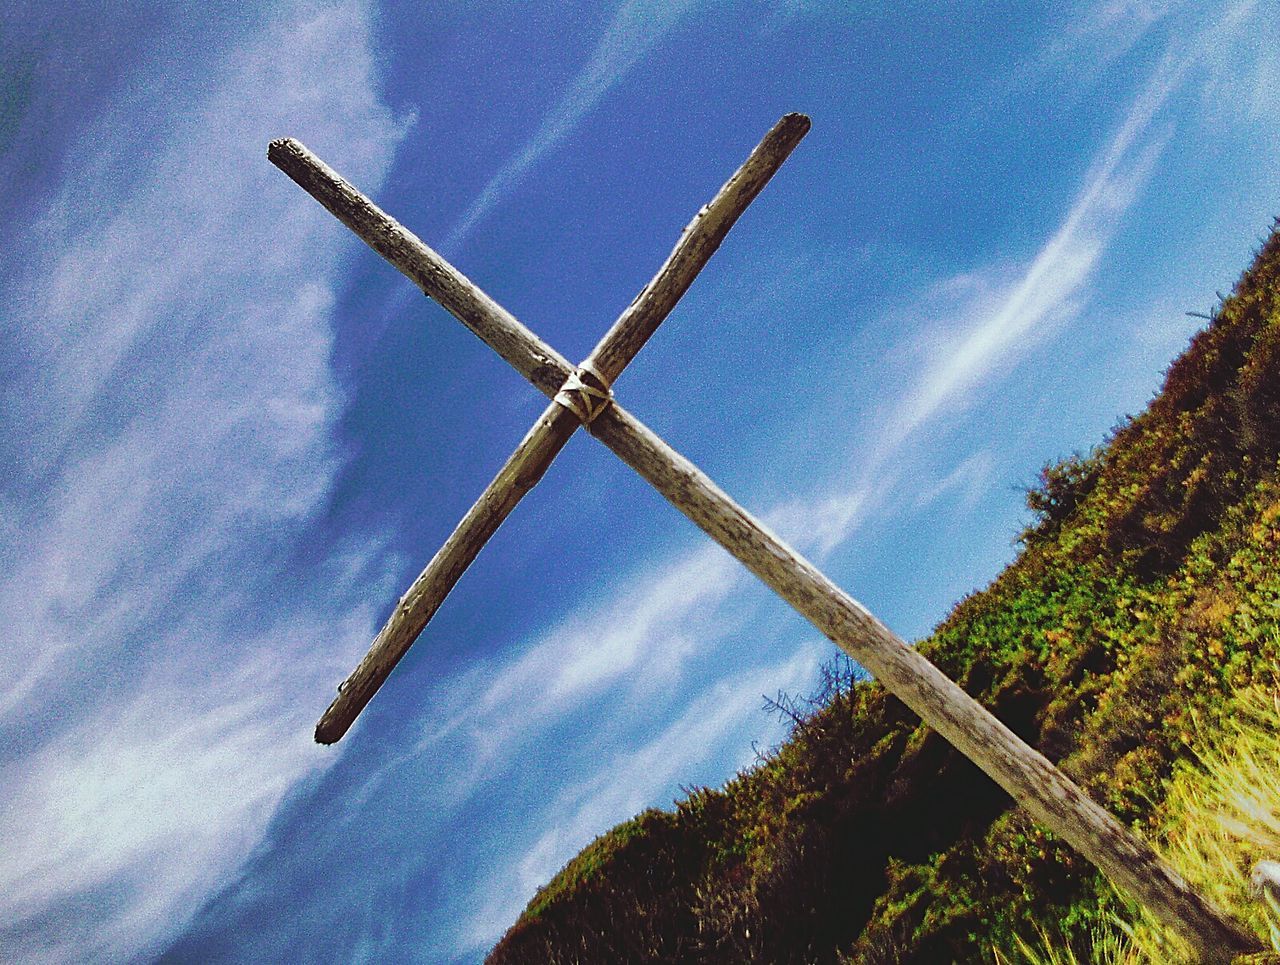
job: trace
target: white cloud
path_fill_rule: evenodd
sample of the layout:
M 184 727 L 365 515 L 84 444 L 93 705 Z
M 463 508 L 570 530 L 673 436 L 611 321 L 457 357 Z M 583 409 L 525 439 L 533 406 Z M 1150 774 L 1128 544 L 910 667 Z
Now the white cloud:
M 1095 157 L 1084 184 L 1057 230 L 1012 281 L 1001 281 L 1002 271 L 992 268 L 954 276 L 937 283 L 912 313 L 908 329 L 926 333 L 919 338 L 924 372 L 893 406 L 865 472 L 877 473 L 909 436 L 945 411 L 960 407 L 1004 365 L 1017 360 L 1048 334 L 1077 315 L 1088 298 L 1087 286 L 1113 233 L 1137 197 L 1170 135 L 1170 127 L 1155 124 L 1156 113 L 1185 74 L 1186 63 L 1167 58 L 1137 95 L 1109 142 Z
M 1053 69 L 1066 69 L 1076 72 L 1083 71 L 1089 79 L 1096 79 L 1104 69 L 1125 55 L 1176 14 L 1186 4 L 1184 0 L 1083 0 L 1078 3 L 1060 8 L 1065 21 L 1040 53 L 1031 70 L 1038 73 Z
M 727 752 L 726 744 L 739 736 L 744 721 L 760 710 L 761 694 L 801 690 L 815 678 L 825 647 L 811 640 L 801 646 L 782 648 L 790 658 L 721 677 L 685 707 L 677 718 L 641 747 L 619 749 L 601 760 L 597 769 L 577 782 L 559 790 L 543 809 L 542 833 L 524 847 L 522 855 L 503 854 L 504 873 L 484 880 L 478 908 L 459 936 L 459 949 L 465 951 L 485 946 L 514 921 L 529 898 L 578 851 L 604 830 L 636 814 L 673 786 L 686 781 L 699 764 Z M 731 751 L 743 767 L 749 762 L 740 746 Z M 514 869 L 516 880 L 510 880 L 508 869 Z
M 1271 5 L 1255 0 L 1207 3 L 1184 0 L 1081 0 L 1062 10 L 1062 22 L 1056 25 L 1055 33 L 1018 77 L 1060 82 L 1061 74 L 1077 89 L 1087 89 L 1103 81 L 1109 70 L 1134 52 L 1162 42 L 1184 67 L 1201 69 L 1201 98 L 1209 121 L 1226 124 L 1255 124 L 1264 136 L 1272 135 L 1280 103 L 1276 80 L 1280 72 L 1280 24 Z
M 0 930 L 36 920 L 44 926 L 27 947 L 11 941 L 27 961 L 114 961 L 129 958 L 164 941 L 209 895 L 232 879 L 240 863 L 260 841 L 277 806 L 300 778 L 333 759 L 314 744 L 294 702 L 297 680 L 282 672 L 273 656 L 286 636 L 298 647 L 297 656 L 366 635 L 369 615 L 358 611 L 343 620 L 293 613 L 288 624 L 272 626 L 261 638 L 238 641 L 249 654 L 225 666 L 207 665 L 183 653 L 183 669 L 159 668 L 145 674 L 136 688 L 1 772 L 6 786 L 16 790 L 0 820 L 0 831 L 10 843 L 0 873 Z M 49 922 L 61 905 L 98 892 L 114 893 L 111 905 L 75 921 Z M 197 621 L 187 621 L 164 642 L 181 655 L 184 642 L 201 638 Z M 227 640 L 204 641 L 226 649 Z
M 820 559 L 828 555 L 855 531 L 863 520 L 875 497 L 873 489 L 867 486 L 793 500 L 774 507 L 764 516 L 767 525 L 798 550 L 813 554 Z
M 531 680 L 542 681 L 535 708 L 545 704 L 571 706 L 585 695 L 595 693 L 640 663 L 651 665 L 659 659 L 670 671 L 692 635 L 697 638 L 702 621 L 698 615 L 720 602 L 733 590 L 739 571 L 735 561 L 715 545 L 705 545 L 668 566 L 653 580 L 647 571 L 601 609 L 572 616 L 527 653 L 514 667 L 500 675 L 480 701 L 482 711 L 504 705 Z M 662 654 L 652 645 L 662 640 Z
M 276 572 L 267 561 L 285 551 L 322 506 L 340 459 L 331 435 L 343 401 L 329 370 L 333 273 L 344 251 L 343 230 L 265 161 L 266 143 L 286 133 L 303 136 L 364 183 L 380 182 L 403 131 L 378 98 L 368 9 L 353 3 L 289 5 L 238 47 L 214 56 L 171 115 L 155 115 L 151 147 L 112 136 L 112 124 L 154 107 L 141 76 L 92 130 L 38 231 L 38 254 L 6 308 L 20 320 L 26 368 L 17 374 L 6 446 L 25 451 L 24 473 L 7 494 L 0 583 L 0 657 L 8 669 L 0 694 L 0 727 L 10 740 L 0 765 L 9 794 L 0 816 L 0 836 L 10 843 L 0 876 L 0 942 L 23 961 L 122 960 L 153 950 L 236 871 L 290 787 L 334 759 L 310 745 L 310 725 L 349 658 L 368 638 L 374 617 L 351 589 L 354 579 L 372 579 L 368 549 L 318 564 L 343 613 L 302 596 L 265 608 L 260 594 Z M 90 193 L 84 186 L 109 169 L 120 173 Z
M 725 552 L 707 543 L 677 559 L 663 558 L 640 567 L 614 590 L 607 602 L 583 608 L 496 671 L 479 698 L 426 736 L 415 752 L 438 753 L 443 741 L 465 733 L 473 768 L 450 784 L 464 796 L 521 761 L 522 749 L 548 740 L 559 722 L 606 692 L 617 732 L 634 733 L 646 695 L 681 675 L 694 654 L 731 653 L 747 626 L 763 640 L 777 635 L 777 614 L 747 602 L 756 586 Z M 1109 234 L 1136 196 L 1164 139 L 1150 134 L 1153 116 L 1174 82 L 1165 70 L 1143 90 L 1098 158 L 1062 225 L 1024 269 L 1005 281 L 984 270 L 941 282 L 917 308 L 944 309 L 942 319 L 913 318 L 911 330 L 927 329 L 929 361 L 895 400 L 896 414 L 882 425 L 858 485 L 838 485 L 773 507 L 763 517 L 802 550 L 825 557 L 851 537 L 898 480 L 890 463 L 913 436 L 949 406 L 988 384 L 1003 360 L 1019 356 L 1050 324 L 1063 322 L 1077 310 Z M 481 880 L 482 900 L 458 940 L 463 951 L 490 941 L 512 920 L 532 892 L 593 836 L 648 804 L 724 735 L 740 732 L 765 691 L 804 690 L 825 650 L 811 641 L 783 665 L 700 667 L 697 680 L 707 691 L 682 710 L 677 720 L 638 750 L 609 753 L 586 768 L 575 767 L 576 781 L 554 798 L 537 838 L 523 837 L 516 881 L 505 875 Z M 990 454 L 979 452 L 961 461 L 920 498 L 927 502 L 957 490 L 963 505 L 979 498 L 991 472 Z M 504 849 L 504 869 L 513 863 Z
M 465 709 L 438 715 L 448 723 L 429 729 L 407 758 L 395 760 L 383 770 L 388 775 L 418 753 L 435 753 L 446 742 L 464 738 L 468 748 L 469 768 L 451 781 L 451 798 L 461 798 L 519 756 L 523 746 L 541 740 L 546 731 L 585 702 L 609 691 L 612 706 L 633 703 L 678 684 L 687 660 L 714 651 L 716 644 L 741 626 L 742 618 L 725 620 L 722 605 L 740 586 L 746 574 L 720 547 L 707 543 L 666 565 L 660 575 L 643 566 L 623 580 L 603 604 L 585 607 L 544 633 L 503 665 L 468 675 L 467 682 L 448 686 L 447 692 L 464 694 Z
M 1093 62 L 1109 62 L 1129 50 L 1158 23 L 1177 20 L 1177 35 L 1138 91 L 1109 141 L 1094 157 L 1082 185 L 1060 226 L 1030 261 L 1010 282 L 1001 268 L 988 267 L 942 280 L 924 297 L 905 323 L 909 330 L 924 332 L 920 344 L 923 372 L 903 398 L 895 398 L 875 454 L 866 466 L 868 476 L 879 471 L 910 435 L 948 409 L 962 408 L 972 393 L 1058 327 L 1074 319 L 1089 300 L 1089 283 L 1112 236 L 1139 196 L 1174 132 L 1173 121 L 1161 122 L 1160 114 L 1171 96 L 1195 78 L 1202 95 L 1216 104 L 1229 99 L 1239 111 L 1252 112 L 1276 59 L 1272 45 L 1256 42 L 1258 35 L 1280 35 L 1274 18 L 1259 17 L 1256 0 L 1243 0 L 1201 23 L 1197 11 L 1181 4 L 1113 2 L 1086 4 L 1078 24 L 1050 51 L 1068 50 Z M 1231 69 L 1244 63 L 1246 71 Z
M 1240 0 L 1211 22 L 1195 40 L 1195 56 L 1205 67 L 1203 105 L 1210 124 L 1239 126 L 1251 125 L 1258 129 L 1272 146 L 1280 144 L 1276 122 L 1280 115 L 1280 23 L 1272 5 L 1254 0 Z
M 915 500 L 915 508 L 928 507 L 946 495 L 959 493 L 958 506 L 963 510 L 972 508 L 989 487 L 994 465 L 992 453 L 984 449 L 967 457 L 958 464 L 945 476 L 933 484 L 922 486 Z
M 558 145 L 628 72 L 676 25 L 699 0 L 623 0 L 597 44 L 588 62 L 574 78 L 565 93 L 543 117 L 531 138 L 502 165 L 451 229 L 441 247 L 445 251 L 453 254 L 479 223 L 517 187 L 539 161 Z

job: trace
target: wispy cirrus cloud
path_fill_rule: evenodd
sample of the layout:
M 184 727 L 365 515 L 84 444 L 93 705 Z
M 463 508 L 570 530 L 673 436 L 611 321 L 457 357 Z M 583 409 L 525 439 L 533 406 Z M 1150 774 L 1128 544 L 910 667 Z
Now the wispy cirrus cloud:
M 537 745 L 575 709 L 606 698 L 611 705 L 639 708 L 647 698 L 678 685 L 688 663 L 715 650 L 716 644 L 742 628 L 747 610 L 731 620 L 724 619 L 723 603 L 738 590 L 748 574 L 716 545 L 703 545 L 668 563 L 658 578 L 644 565 L 615 582 L 616 590 L 602 601 L 581 609 L 534 636 L 510 659 L 478 669 L 443 689 L 462 703 L 434 716 L 444 723 L 427 725 L 420 741 L 405 754 L 391 760 L 366 783 L 366 794 L 417 757 L 437 755 L 447 746 L 454 763 L 466 762 L 448 781 L 448 799 L 456 804 L 517 762 L 532 745 Z
M 920 367 L 900 383 L 890 384 L 892 407 L 854 463 L 853 486 L 843 481 L 773 507 L 763 517 L 804 551 L 824 558 L 843 545 L 901 481 L 895 465 L 914 439 L 947 412 L 992 389 L 1012 365 L 1049 333 L 1076 318 L 1089 296 L 1088 287 L 1111 236 L 1141 192 L 1170 132 L 1158 119 L 1161 107 L 1185 75 L 1185 65 L 1168 57 L 1139 91 L 1093 160 L 1084 181 L 1059 225 L 1025 266 L 982 269 L 940 281 L 919 299 L 909 330 L 929 333 L 907 353 Z M 724 652 L 735 645 L 743 610 L 751 612 L 754 633 L 767 639 L 780 629 L 759 607 L 745 605 L 751 582 L 736 565 L 710 546 L 679 561 L 663 559 L 637 570 L 614 599 L 571 616 L 565 625 L 586 631 L 554 630 L 499 671 L 485 693 L 448 731 L 470 730 L 491 774 L 502 771 L 513 748 L 545 739 L 555 722 L 608 686 L 622 689 L 610 701 L 616 708 L 651 686 L 645 679 L 679 673 L 695 653 Z M 673 725 L 638 752 L 616 755 L 583 772 L 545 808 L 547 830 L 519 844 L 521 882 L 484 883 L 462 945 L 491 941 L 537 886 L 596 833 L 642 806 L 670 777 L 668 763 L 689 764 L 689 749 L 714 739 L 693 736 L 700 723 L 714 722 L 716 733 L 735 733 L 758 706 L 756 694 L 781 688 L 804 689 L 822 655 L 815 644 L 794 667 L 762 666 L 715 675 L 704 667 L 698 677 L 706 690 Z M 967 454 L 911 503 L 918 510 L 949 494 L 972 506 L 993 472 L 989 452 Z M 519 734 L 499 716 L 519 695 L 534 730 Z
M 1134 100 L 1108 143 L 1094 158 L 1083 185 L 1058 228 L 1026 266 L 1009 281 L 1000 282 L 1000 276 L 1009 272 L 990 268 L 951 277 L 936 284 L 913 312 L 922 336 L 923 371 L 889 417 L 868 469 L 875 472 L 914 433 L 945 409 L 955 407 L 986 382 L 999 367 L 1022 356 L 1048 334 L 1077 315 L 1088 299 L 1088 285 L 1111 236 L 1141 191 L 1172 131 L 1167 125 L 1156 125 L 1157 112 L 1184 76 L 1187 63 L 1167 56 Z
M 366 639 L 374 618 L 352 584 L 381 578 L 369 548 L 337 551 L 314 564 L 334 595 L 326 599 L 299 588 L 277 597 L 280 563 L 324 504 L 341 459 L 332 434 L 344 402 L 329 369 L 333 273 L 342 258 L 341 228 L 265 163 L 267 140 L 293 132 L 325 148 L 367 183 L 381 180 L 404 129 L 380 101 L 366 4 L 305 2 L 277 7 L 261 26 L 195 66 L 187 87 L 168 87 L 170 113 L 158 113 L 147 77 L 137 75 L 81 137 L 84 145 L 34 230 L 35 250 L 6 284 L 5 312 L 21 359 L 3 388 L 7 419 L 0 455 L 18 468 L 5 485 L 0 578 L 0 658 L 7 670 L 0 691 L 0 776 L 9 790 L 0 809 L 0 834 L 11 844 L 0 867 L 0 948 L 22 961 L 119 961 L 145 955 L 172 935 L 208 895 L 232 878 L 290 788 L 332 761 L 311 744 L 308 725 L 350 652 Z M 150 116 L 155 136 L 142 143 L 116 134 Z
M 562 96 L 542 118 L 530 139 L 504 162 L 450 230 L 441 246 L 446 253 L 454 255 L 477 225 L 516 188 L 525 178 L 635 66 L 701 0 L 622 0 L 588 61 L 573 79 Z
M 490 876 L 458 940 L 459 949 L 484 948 L 515 921 L 529 896 L 552 877 L 574 853 L 602 831 L 637 814 L 673 784 L 690 782 L 689 771 L 701 762 L 725 756 L 737 759 L 740 767 L 750 763 L 750 749 L 736 742 L 744 720 L 759 713 L 762 693 L 803 689 L 815 678 L 824 648 L 811 638 L 788 650 L 786 659 L 726 675 L 713 682 L 656 735 L 638 747 L 620 746 L 600 761 L 598 768 L 578 781 L 555 792 L 545 810 L 557 817 L 519 854 L 504 854 L 502 871 L 515 869 L 514 883 L 504 874 Z
M 1162 117 L 1171 98 L 1180 91 L 1199 99 L 1201 113 L 1228 109 L 1255 122 L 1273 119 L 1280 101 L 1268 102 L 1268 82 L 1280 61 L 1264 38 L 1280 38 L 1280 24 L 1262 13 L 1256 0 L 1243 0 L 1217 11 L 1180 3 L 1091 3 L 1083 5 L 1079 22 L 1048 48 L 1052 55 L 1094 64 L 1111 62 L 1160 26 L 1173 34 L 1103 147 L 1094 155 L 1081 186 L 1060 225 L 1023 269 L 992 265 L 939 281 L 910 313 L 909 327 L 925 333 L 915 356 L 924 372 L 902 400 L 896 400 L 869 470 L 878 471 L 904 440 L 947 408 L 959 406 L 1002 368 L 1022 357 L 1044 337 L 1074 319 L 1090 300 L 1089 285 L 1112 237 L 1141 194 L 1163 152 L 1176 133 L 1177 121 Z
M 1185 4 L 1185 0 L 1080 0 L 1074 4 L 1062 5 L 1059 12 L 1062 21 L 1020 76 L 1033 78 L 1064 71 L 1083 76 L 1091 82 L 1107 68 L 1169 22 Z

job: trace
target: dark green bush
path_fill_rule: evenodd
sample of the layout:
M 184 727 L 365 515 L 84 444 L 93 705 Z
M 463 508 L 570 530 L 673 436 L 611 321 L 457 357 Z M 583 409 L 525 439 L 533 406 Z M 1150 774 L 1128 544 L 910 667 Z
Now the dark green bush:
M 1096 484 L 1101 468 L 1101 459 L 1095 454 L 1084 456 L 1075 454 L 1056 463 L 1046 463 L 1040 471 L 1037 483 L 1028 489 L 1025 496 L 1026 507 L 1034 514 L 1034 522 L 1021 534 L 1020 539 L 1024 544 L 1044 539 L 1056 533 L 1092 490 Z
M 1026 502 L 1036 519 L 1023 535 L 1024 551 L 991 586 L 964 599 L 920 647 L 936 664 L 1128 823 L 1152 830 L 1168 776 L 1196 730 L 1212 726 L 1235 688 L 1272 680 L 1280 653 L 1280 336 L 1280 237 L 1276 233 L 1209 325 L 1170 368 L 1161 394 L 1096 452 L 1046 466 Z M 832 663 L 825 686 L 811 699 L 773 701 L 794 723 L 790 740 L 721 790 L 693 790 L 670 812 L 649 811 L 598 839 L 543 889 L 490 955 L 493 963 L 676 961 L 699 962 L 935 962 L 988 960 L 992 943 L 1006 948 L 1041 925 L 1070 942 L 1082 943 L 1116 900 L 1087 863 L 1017 811 L 995 785 L 874 682 L 864 681 L 848 661 Z

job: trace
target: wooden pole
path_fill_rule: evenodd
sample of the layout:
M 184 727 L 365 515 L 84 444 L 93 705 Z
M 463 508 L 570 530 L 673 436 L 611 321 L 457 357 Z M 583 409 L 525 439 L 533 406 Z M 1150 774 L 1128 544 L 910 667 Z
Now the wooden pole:
M 714 482 L 615 402 L 587 428 L 681 511 L 749 569 L 1008 792 L 1014 800 L 1098 867 L 1110 880 L 1142 902 L 1157 918 L 1184 938 L 1204 962 L 1226 963 L 1242 953 L 1262 950 L 1259 941 L 1197 892 L 1144 841 L 1128 830 L 1034 748 L 1030 747 L 917 651 L 900 639 L 864 608 L 717 487 Z
M 414 642 L 482 548 L 523 497 L 539 481 L 579 425 L 579 419 L 560 404 L 551 403 L 438 552 L 399 601 L 362 661 L 339 688 L 339 693 L 317 724 L 315 735 L 317 742 L 330 745 L 341 738 Z M 789 113 L 777 123 L 709 203 L 688 224 L 667 260 L 604 336 L 584 364 L 612 384 L 679 301 L 742 214 L 785 161 L 810 128 L 808 117 Z M 268 155 L 310 192 L 315 185 L 323 198 L 351 197 L 342 180 L 299 142 L 286 140 L 272 144 Z M 400 236 L 390 251 L 415 250 L 415 239 Z
M 1239 954 L 1262 950 L 1259 941 L 1195 891 L 1146 842 L 1127 830 L 1038 752 L 1029 746 L 929 662 L 727 496 L 690 462 L 678 454 L 614 401 L 587 428 L 692 520 L 877 678 L 886 687 L 1004 788 L 1017 802 L 1096 865 L 1109 879 L 1143 903 L 1159 920 L 1183 937 L 1203 962 L 1226 963 Z M 546 395 L 553 396 L 574 371 L 562 357 L 502 310 L 488 311 L 492 301 L 429 248 L 429 264 L 411 264 L 405 274 L 437 283 L 468 311 L 485 318 L 458 317 L 474 331 L 495 333 L 494 348 Z M 375 241 L 400 227 L 393 222 L 372 232 Z M 361 211 L 373 206 L 365 199 Z
M 567 359 L 548 346 L 415 235 L 382 210 L 296 139 L 282 138 L 268 144 L 268 159 L 299 185 L 373 249 L 464 324 L 540 390 L 552 398 L 564 382 L 560 374 L 571 367 Z
M 622 314 L 589 356 L 586 364 L 612 383 L 678 302 L 741 215 L 757 196 L 810 129 L 810 119 L 802 114 L 791 113 L 783 116 L 765 136 L 740 168 L 688 225 L 668 259 L 629 307 Z

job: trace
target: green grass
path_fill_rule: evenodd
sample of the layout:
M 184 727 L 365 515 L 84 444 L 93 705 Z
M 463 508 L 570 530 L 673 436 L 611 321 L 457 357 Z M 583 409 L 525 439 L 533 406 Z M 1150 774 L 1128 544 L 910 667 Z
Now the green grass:
M 1280 691 L 1253 685 L 1234 695 L 1221 722 L 1201 728 L 1193 743 L 1194 758 L 1178 766 L 1162 806 L 1164 850 L 1173 865 L 1192 885 L 1239 920 L 1248 924 L 1266 942 L 1280 953 L 1280 921 L 1274 899 L 1254 893 L 1250 885 L 1251 872 L 1258 860 L 1280 860 Z M 1132 925 L 1134 945 L 1152 958 L 1162 948 L 1177 947 L 1175 938 L 1142 915 Z
M 1158 834 L 1163 854 L 1189 883 L 1238 920 L 1250 926 L 1264 943 L 1280 954 L 1280 902 L 1270 893 L 1260 893 L 1250 885 L 1251 870 L 1258 861 L 1280 859 L 1280 691 L 1274 683 L 1271 687 L 1251 686 L 1237 692 L 1224 710 L 1223 720 L 1212 726 L 1197 725 L 1189 740 L 1193 755 L 1177 766 L 1158 811 L 1162 822 Z M 1082 943 L 1072 944 L 1058 931 L 1036 924 L 1030 937 L 1015 936 L 1011 946 L 991 949 L 997 965 L 1151 965 L 1192 960 L 1189 952 L 1176 935 L 1144 913 L 1141 908 L 1121 898 L 1110 919 L 1095 926 Z
M 1034 939 L 1015 938 L 1014 948 L 1008 951 L 993 949 L 995 965 L 1145 965 L 1149 960 L 1140 953 L 1125 930 L 1118 923 L 1110 926 L 1104 924 L 1094 929 L 1087 938 L 1087 951 L 1078 952 L 1070 945 L 1063 942 L 1060 936 L 1051 934 L 1041 927 L 1036 927 Z
M 1246 793 L 1249 785 L 1273 794 L 1267 726 L 1240 733 L 1261 694 L 1274 688 L 1280 648 L 1280 234 L 1274 232 L 1231 296 L 1168 372 L 1163 389 L 1145 412 L 1124 422 L 1092 453 L 1047 466 L 1027 502 L 1035 518 L 1022 534 L 1023 552 L 990 586 L 962 601 L 920 648 L 930 659 L 1139 833 L 1165 849 L 1189 877 L 1265 936 L 1269 913 L 1241 891 L 1250 862 L 1273 846 L 1276 815 Z M 989 780 L 876 683 L 862 681 L 839 659 L 813 701 L 797 700 L 799 723 L 783 747 L 720 789 L 699 789 L 667 812 L 649 812 L 598 839 L 544 889 L 494 950 L 491 962 L 628 961 L 923 963 L 1004 960 L 1127 961 L 1161 939 L 1077 854 L 1025 817 Z M 1118 958 L 1087 958 L 1109 947 Z

